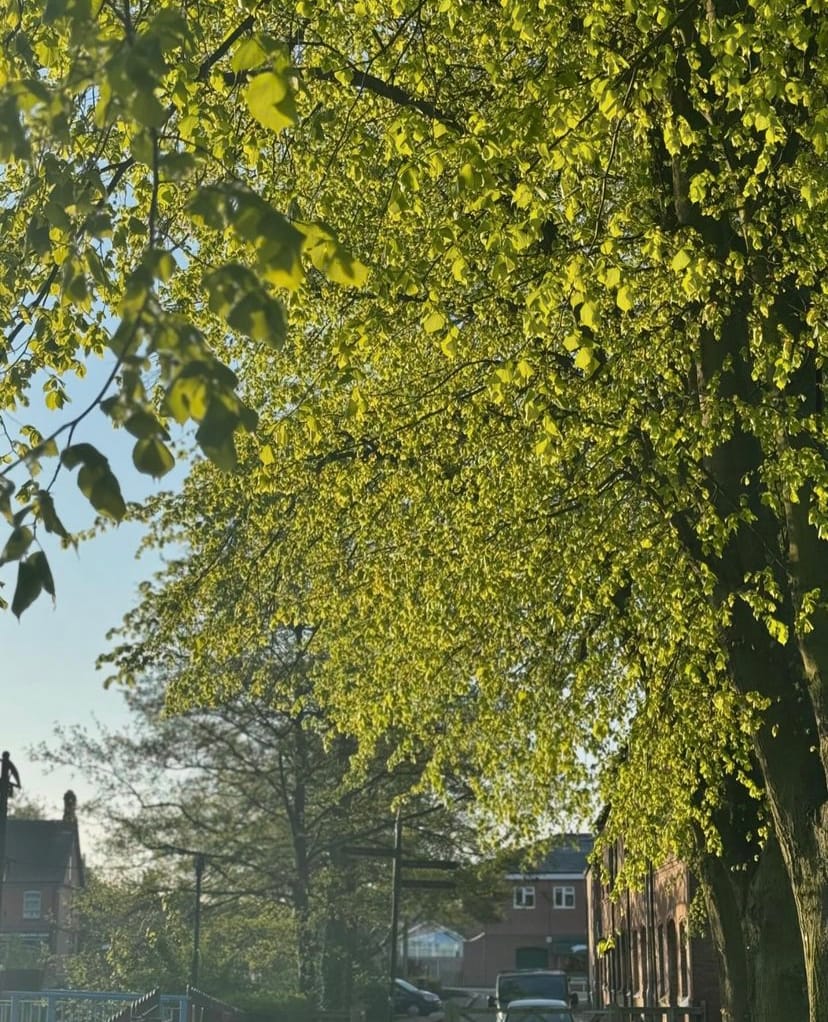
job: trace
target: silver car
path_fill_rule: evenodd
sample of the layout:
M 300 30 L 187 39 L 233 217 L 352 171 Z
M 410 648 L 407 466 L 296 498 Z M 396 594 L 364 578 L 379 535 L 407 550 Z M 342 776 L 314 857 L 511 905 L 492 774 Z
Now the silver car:
M 513 1000 L 508 1004 L 504 1022 L 574 1022 L 574 1018 L 570 1009 L 566 1002 L 559 1000 L 535 998 Z

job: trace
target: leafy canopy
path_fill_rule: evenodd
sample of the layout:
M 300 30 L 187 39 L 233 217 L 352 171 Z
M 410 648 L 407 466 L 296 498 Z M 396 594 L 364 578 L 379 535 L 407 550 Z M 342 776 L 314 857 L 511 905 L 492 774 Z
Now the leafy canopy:
M 7 15 L 3 137 L 4 299 L 10 310 L 5 408 L 44 372 L 54 404 L 85 352 L 109 350 L 116 359 L 109 415 L 136 431 L 136 461 L 155 472 L 165 467 L 168 423 L 192 421 L 210 463 L 231 470 L 242 455 L 244 478 L 200 466 L 183 498 L 161 513 L 159 540 L 171 533 L 192 549 L 194 570 L 146 592 L 163 624 L 180 615 L 192 624 L 192 659 L 176 683 L 179 701 L 211 698 L 210 663 L 251 641 L 266 605 L 269 626 L 312 624 L 328 655 L 315 693 L 369 752 L 389 731 L 399 737 L 395 759 L 430 755 L 428 781 L 464 769 L 480 798 L 514 825 L 529 824 L 550 798 L 563 815 L 585 811 L 595 762 L 642 841 L 663 851 L 709 823 L 726 775 L 755 795 L 755 755 L 787 862 L 794 862 L 825 792 L 826 706 L 825 528 L 828 494 L 821 378 L 825 328 L 826 44 L 822 0 L 686 4 L 601 0 L 569 6 L 540 2 L 362 0 L 352 5 L 190 4 L 186 9 L 49 3 L 45 18 L 27 4 Z M 28 520 L 59 530 L 34 481 L 26 488 L 7 559 L 26 565 L 16 610 L 49 585 Z M 69 419 L 64 452 L 95 508 L 116 517 L 120 506 L 109 463 L 74 442 Z M 15 456 L 28 468 L 56 451 L 33 437 Z M 141 638 L 116 656 L 125 678 L 141 663 Z
M 19 565 L 12 610 L 19 616 L 42 591 L 55 596 L 53 577 L 40 543 L 45 532 L 70 541 L 51 494 L 59 471 L 78 469 L 77 486 L 104 519 L 118 521 L 127 513 L 117 477 L 104 453 L 74 436 L 97 407 L 134 437 L 133 460 L 139 471 L 161 478 L 174 466 L 169 433 L 175 424 L 193 426 L 199 449 L 225 470 L 236 466 L 234 434 L 256 428 L 256 410 L 240 396 L 230 338 L 243 335 L 254 349 L 277 353 L 285 339 L 284 291 L 297 288 L 310 270 L 349 288 L 364 285 L 368 268 L 344 249 L 332 228 L 310 216 L 304 220 L 276 208 L 265 170 L 292 149 L 279 135 L 307 112 L 290 49 L 301 33 L 301 19 L 291 11 L 277 36 L 263 29 L 257 4 L 136 5 L 85 0 L 10 5 L 0 20 L 0 217 L 5 241 L 0 258 L 0 408 L 7 445 L 1 456 L 0 508 L 12 529 L 1 560 Z M 70 409 L 71 375 L 83 376 L 91 358 L 105 358 L 107 379 L 85 407 Z M 33 400 L 54 412 L 55 425 L 46 431 L 21 418 Z

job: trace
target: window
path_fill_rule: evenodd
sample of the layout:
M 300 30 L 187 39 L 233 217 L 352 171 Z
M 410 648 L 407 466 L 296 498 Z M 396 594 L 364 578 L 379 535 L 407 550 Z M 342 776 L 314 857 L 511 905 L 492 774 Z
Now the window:
M 534 909 L 535 905 L 535 891 L 534 886 L 523 886 L 514 888 L 513 895 L 513 907 L 519 909 Z
M 570 886 L 564 887 L 556 887 L 553 888 L 553 906 L 557 909 L 571 909 L 575 907 L 575 888 Z
M 686 921 L 681 921 L 679 928 L 679 989 L 681 997 L 686 998 L 689 992 L 688 983 L 688 942 Z
M 6 969 L 27 969 L 42 966 L 49 952 L 49 933 L 16 932 L 0 934 L 0 959 Z
M 41 918 L 41 891 L 24 891 L 23 896 L 23 919 L 37 919 Z
M 666 991 L 665 954 L 665 949 L 664 928 L 662 923 L 657 927 L 657 987 L 659 996 L 663 996 Z
M 673 919 L 667 921 L 666 932 L 667 974 L 667 991 L 670 1004 L 674 1004 L 678 995 L 678 979 L 679 967 L 677 930 Z

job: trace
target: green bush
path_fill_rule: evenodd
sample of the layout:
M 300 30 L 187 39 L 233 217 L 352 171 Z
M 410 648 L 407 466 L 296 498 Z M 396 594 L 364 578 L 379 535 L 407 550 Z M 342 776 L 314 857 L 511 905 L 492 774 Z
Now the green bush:
M 245 1022 L 316 1022 L 318 1010 L 314 1002 L 300 995 L 292 995 L 278 998 L 259 995 L 246 999 L 237 999 L 234 1003 L 245 1012 L 246 1018 Z
M 354 1000 L 364 1009 L 365 1022 L 388 1022 L 389 1014 L 388 984 L 376 982 L 360 987 Z

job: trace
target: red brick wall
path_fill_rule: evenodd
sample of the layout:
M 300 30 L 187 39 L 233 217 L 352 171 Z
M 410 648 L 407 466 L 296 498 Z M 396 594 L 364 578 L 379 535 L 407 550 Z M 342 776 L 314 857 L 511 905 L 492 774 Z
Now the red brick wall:
M 534 879 L 527 877 L 521 880 L 510 881 L 508 895 L 501 906 L 502 917 L 499 921 L 485 925 L 480 936 L 465 942 L 463 957 L 463 985 L 493 987 L 497 973 L 516 968 L 518 951 L 522 948 L 535 948 L 549 952 L 547 966 L 551 968 L 565 967 L 565 963 L 550 952 L 554 947 L 554 942 L 566 938 L 576 938 L 585 945 L 587 940 L 586 890 L 584 879 Z M 514 908 L 514 888 L 531 885 L 535 891 L 535 908 L 529 909 Z M 575 908 L 554 908 L 553 893 L 554 887 L 573 887 L 575 892 Z

